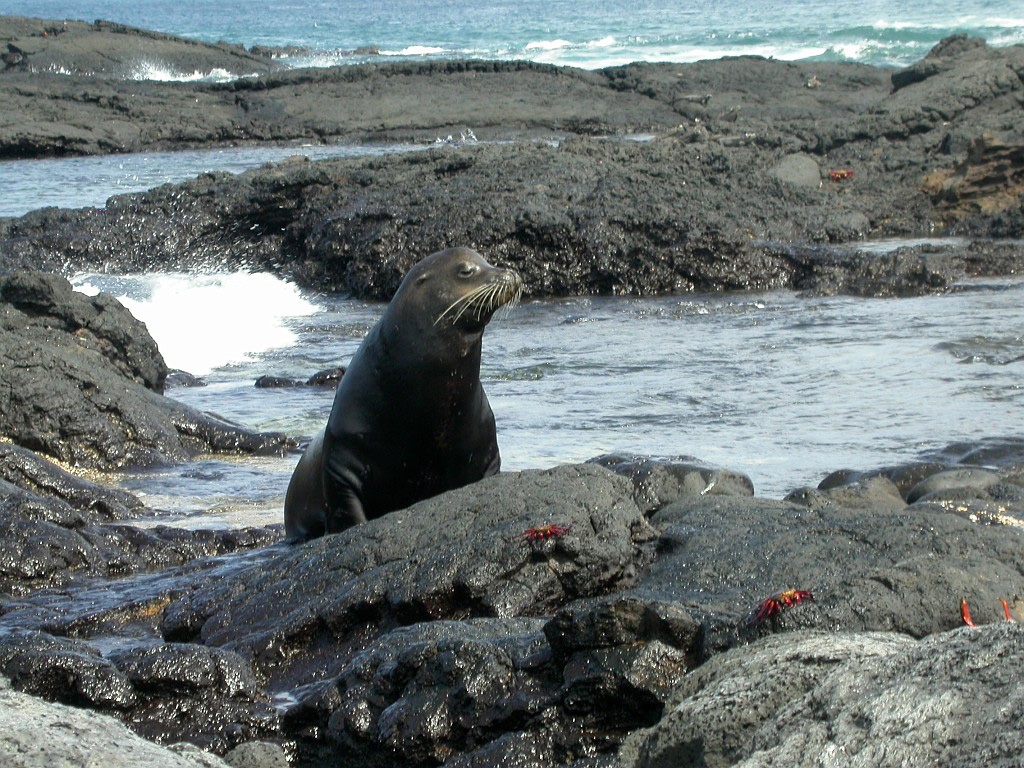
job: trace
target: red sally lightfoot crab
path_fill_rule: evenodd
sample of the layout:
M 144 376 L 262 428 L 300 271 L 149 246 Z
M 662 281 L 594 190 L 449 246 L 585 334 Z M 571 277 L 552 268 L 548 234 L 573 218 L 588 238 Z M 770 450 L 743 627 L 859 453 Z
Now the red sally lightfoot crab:
M 571 526 L 567 524 L 556 524 L 552 523 L 526 529 L 521 535 L 522 538 L 531 543 L 536 543 L 543 542 L 549 539 L 561 537 L 570 531 Z
M 788 589 L 773 595 L 763 600 L 754 610 L 746 620 L 746 626 L 756 626 L 761 624 L 765 621 L 778 615 L 784 610 L 806 601 L 813 601 L 813 595 L 809 590 Z

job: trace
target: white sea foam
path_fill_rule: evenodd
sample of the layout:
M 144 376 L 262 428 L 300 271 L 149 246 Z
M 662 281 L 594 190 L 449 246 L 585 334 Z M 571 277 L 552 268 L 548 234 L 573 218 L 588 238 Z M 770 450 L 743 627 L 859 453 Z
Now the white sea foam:
M 698 45 L 667 44 L 638 46 L 628 45 L 614 45 L 606 47 L 583 46 L 571 49 L 558 49 L 535 52 L 528 57 L 532 60 L 541 63 L 572 66 L 587 69 L 598 69 L 629 64 L 638 61 L 655 61 L 675 63 L 686 63 L 735 56 L 759 56 L 789 61 L 813 58 L 827 54 L 829 49 L 823 46 L 783 46 L 770 44 L 728 45 Z
M 77 75 L 81 74 L 88 75 L 94 74 L 90 72 L 78 72 L 70 70 L 62 65 L 50 64 L 49 66 L 41 70 L 30 66 L 29 71 L 35 74 L 36 73 L 43 72 L 66 76 Z
M 567 40 L 560 39 L 548 40 L 534 41 L 530 42 L 525 46 L 525 50 L 529 51 L 538 50 L 550 51 L 573 47 L 573 43 Z
M 207 72 L 194 71 L 190 73 L 178 72 L 159 62 L 143 61 L 134 66 L 128 76 L 129 79 L 140 81 L 185 82 L 210 82 L 217 83 L 233 81 L 245 77 L 255 77 L 255 74 L 247 75 L 236 75 L 222 68 L 215 68 Z
M 396 51 L 390 50 L 382 50 L 380 55 L 389 56 L 417 56 L 438 55 L 446 52 L 446 49 L 441 47 L 421 45 L 412 45 Z
M 874 30 L 893 30 L 916 29 L 928 26 L 919 22 L 903 21 L 889 21 L 882 19 L 878 19 L 871 25 Z
M 91 274 L 79 274 L 71 281 L 77 290 L 91 295 L 103 291 L 112 293 L 140 320 L 144 322 L 158 345 L 169 367 L 181 369 L 197 375 L 205 375 L 218 368 L 246 360 L 269 350 L 295 344 L 296 334 L 288 322 L 292 318 L 309 316 L 319 308 L 303 296 L 296 286 L 270 274 L 237 272 L 204 274 L 162 273 L 118 276 Z

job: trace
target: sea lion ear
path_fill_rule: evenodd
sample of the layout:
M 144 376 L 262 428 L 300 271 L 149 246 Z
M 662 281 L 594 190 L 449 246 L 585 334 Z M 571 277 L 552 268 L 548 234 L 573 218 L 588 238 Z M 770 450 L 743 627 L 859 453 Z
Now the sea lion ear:
M 420 285 L 425 282 L 429 280 L 431 275 L 429 271 L 426 271 L 421 274 L 417 276 L 414 282 L 415 285 Z

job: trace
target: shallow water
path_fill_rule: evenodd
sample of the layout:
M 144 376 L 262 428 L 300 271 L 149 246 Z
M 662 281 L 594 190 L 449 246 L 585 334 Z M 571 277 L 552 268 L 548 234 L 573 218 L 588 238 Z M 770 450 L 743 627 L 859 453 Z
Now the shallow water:
M 946 295 L 906 299 L 802 298 L 791 292 L 651 298 L 585 298 L 528 302 L 491 323 L 485 336 L 482 375 L 497 421 L 504 470 L 515 470 L 583 460 L 612 451 L 659 456 L 687 455 L 750 475 L 759 496 L 779 497 L 802 485 L 816 485 L 827 473 L 840 468 L 866 469 L 907 460 L 953 441 L 1021 433 L 1024 420 L 1024 279 L 973 281 Z M 324 426 L 334 392 L 315 388 L 256 389 L 252 383 L 263 373 L 305 379 L 314 372 L 346 363 L 384 307 L 334 296 L 308 296 L 294 305 L 295 287 L 263 276 L 223 281 L 208 306 L 233 306 L 229 294 L 263 284 L 259 305 L 297 313 L 273 316 L 293 340 L 275 347 L 263 331 L 250 337 L 249 354 L 230 354 L 232 362 L 209 370 L 206 387 L 170 390 L 172 397 L 254 427 L 307 437 Z M 191 526 L 279 522 L 287 480 L 298 457 L 211 460 L 125 477 L 122 484 Z M 133 308 L 140 317 L 173 309 L 144 301 Z M 215 315 L 208 320 L 207 344 L 216 347 L 219 321 Z M 192 362 L 186 349 L 170 366 L 188 369 Z M 143 287 L 165 278 L 134 277 Z M 237 336 L 223 350 L 247 346 Z M 95 289 L 111 278 L 89 278 Z M 173 327 L 158 342 L 170 345 Z
M 164 152 L 144 152 L 91 157 L 54 158 L 0 161 L 0 176 L 4 183 L 0 198 L 0 216 L 20 216 L 30 211 L 49 206 L 68 208 L 103 207 L 110 196 L 145 191 L 164 184 L 182 182 L 210 172 L 238 173 L 272 162 L 280 162 L 290 157 L 303 156 L 313 160 L 331 157 L 354 157 L 414 151 L 430 148 L 430 144 L 418 145 L 397 143 L 386 145 L 309 145 L 232 147 Z

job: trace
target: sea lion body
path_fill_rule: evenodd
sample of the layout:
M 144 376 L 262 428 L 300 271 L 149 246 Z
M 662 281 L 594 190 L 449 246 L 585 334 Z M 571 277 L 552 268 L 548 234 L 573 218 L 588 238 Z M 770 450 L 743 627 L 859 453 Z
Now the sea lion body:
M 285 527 L 289 539 L 302 540 L 341 530 L 498 472 L 500 465 L 494 418 L 479 377 L 483 330 L 497 308 L 517 300 L 523 286 L 516 272 L 492 267 L 476 251 L 454 248 L 427 257 L 410 270 L 381 318 L 362 342 L 340 382 L 326 429 L 312 441 L 293 473 L 285 502 Z

